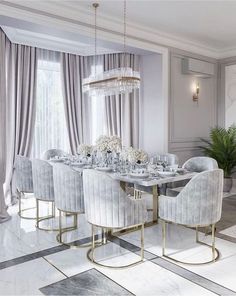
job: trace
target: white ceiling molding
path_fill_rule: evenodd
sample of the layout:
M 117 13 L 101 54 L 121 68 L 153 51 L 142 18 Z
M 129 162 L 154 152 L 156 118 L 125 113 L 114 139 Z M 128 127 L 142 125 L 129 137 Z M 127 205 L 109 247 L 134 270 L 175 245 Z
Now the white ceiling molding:
M 94 47 L 87 43 L 83 43 L 76 40 L 67 39 L 63 38 L 56 37 L 52 35 L 44 34 L 36 32 L 28 31 L 20 29 L 4 26 L 2 28 L 12 43 L 21 44 L 51 50 L 86 56 L 94 55 Z M 110 48 L 104 48 L 99 46 L 97 49 L 97 54 L 117 53 L 121 51 L 114 50 Z
M 43 1 L 24 1 L 18 2 L 0 1 L 0 14 L 9 17 L 34 23 L 35 24 L 57 28 L 72 33 L 79 33 L 91 37 L 93 33 L 93 10 L 79 9 L 74 10 L 72 5 L 57 1 L 56 6 L 54 1 L 49 2 Z M 160 48 L 164 46 L 173 47 L 205 56 L 215 58 L 225 58 L 236 54 L 236 48 L 223 50 L 218 50 L 200 43 L 192 42 L 186 39 L 177 37 L 170 34 L 164 34 L 156 30 L 151 30 L 148 28 L 136 24 L 128 23 L 128 38 L 127 43 L 131 46 L 136 46 L 140 43 L 150 44 L 150 49 L 153 45 L 155 48 L 159 46 Z M 105 16 L 101 14 L 99 20 L 98 38 L 108 42 L 121 43 L 123 42 L 122 32 L 123 28 L 122 20 Z M 77 45 L 70 44 L 72 47 Z M 23 38 L 22 36 L 21 42 L 23 42 Z

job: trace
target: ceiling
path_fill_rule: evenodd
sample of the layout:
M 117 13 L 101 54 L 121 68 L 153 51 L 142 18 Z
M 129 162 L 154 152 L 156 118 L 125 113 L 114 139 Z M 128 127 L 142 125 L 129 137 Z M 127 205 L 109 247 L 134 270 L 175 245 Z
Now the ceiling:
M 163 1 L 141 1 L 127 0 L 127 18 L 128 24 L 127 31 L 130 36 L 140 36 L 158 44 L 176 47 L 188 50 L 217 58 L 221 58 L 236 55 L 236 34 L 235 30 L 236 26 L 236 1 L 203 1 L 200 0 L 196 1 L 171 1 L 167 0 Z M 10 9 L 19 9 L 27 11 L 33 14 L 40 14 L 49 17 L 57 16 L 64 17 L 73 21 L 75 20 L 88 25 L 93 24 L 93 12 L 91 4 L 95 1 L 55 0 L 26 0 L 16 1 L 12 0 L 10 1 L 0 1 L 0 6 L 4 7 L 8 7 L 9 12 L 5 13 L 0 7 L 0 26 L 1 24 L 1 15 L 10 17 Z M 109 30 L 121 33 L 123 28 L 123 1 L 117 0 L 97 0 L 100 5 L 98 12 L 98 25 Z M 102 47 L 102 51 L 106 50 Z

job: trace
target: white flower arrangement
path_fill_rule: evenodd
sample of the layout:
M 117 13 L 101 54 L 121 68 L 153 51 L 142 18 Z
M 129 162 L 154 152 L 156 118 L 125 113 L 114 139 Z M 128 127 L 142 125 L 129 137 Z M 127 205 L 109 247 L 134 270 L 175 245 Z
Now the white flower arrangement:
M 148 156 L 146 152 L 140 149 L 135 149 L 132 147 L 128 147 L 130 148 L 125 149 L 124 153 L 122 150 L 122 158 L 127 160 L 131 163 L 133 164 L 138 163 L 143 163 L 147 162 L 148 158 Z
M 98 151 L 103 152 L 119 152 L 121 148 L 121 140 L 119 137 L 115 136 L 100 136 L 96 141 L 96 147 Z
M 84 144 L 82 144 L 78 146 L 77 150 L 78 154 L 82 155 L 83 156 L 91 156 L 93 150 L 93 146 Z
M 125 147 L 127 148 L 122 149 L 120 156 L 121 159 L 125 161 L 129 161 L 129 155 L 131 155 L 134 149 L 133 147 L 127 147 L 129 148 Z

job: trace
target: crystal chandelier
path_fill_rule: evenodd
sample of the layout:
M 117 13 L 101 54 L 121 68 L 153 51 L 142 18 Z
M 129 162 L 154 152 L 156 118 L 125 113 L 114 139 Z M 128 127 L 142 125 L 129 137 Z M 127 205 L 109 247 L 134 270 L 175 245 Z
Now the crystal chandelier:
M 107 96 L 120 94 L 131 93 L 134 89 L 138 89 L 140 86 L 140 73 L 136 71 L 129 67 L 127 62 L 128 58 L 128 54 L 126 51 L 126 0 L 124 2 L 124 48 L 123 57 L 124 55 L 123 63 L 124 63 L 123 67 L 112 69 L 101 73 L 97 73 L 96 68 L 97 44 L 97 9 L 99 5 L 98 3 L 94 3 L 93 6 L 95 10 L 95 69 L 95 73 L 87 78 L 83 79 L 83 83 L 82 84 L 84 93 L 88 93 L 91 96 Z

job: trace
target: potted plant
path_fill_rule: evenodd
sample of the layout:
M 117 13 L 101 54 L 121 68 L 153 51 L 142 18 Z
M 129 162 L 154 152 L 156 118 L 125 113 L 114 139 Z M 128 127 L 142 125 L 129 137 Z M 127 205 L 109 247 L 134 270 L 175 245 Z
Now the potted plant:
M 217 161 L 219 168 L 223 169 L 224 173 L 224 192 L 229 192 L 232 187 L 232 175 L 235 171 L 236 163 L 236 126 L 232 126 L 227 129 L 219 127 L 212 128 L 210 132 L 210 140 L 201 139 L 207 146 L 201 146 L 206 156 L 212 157 Z

